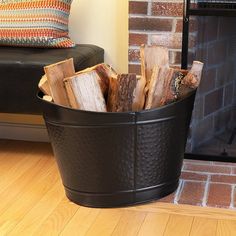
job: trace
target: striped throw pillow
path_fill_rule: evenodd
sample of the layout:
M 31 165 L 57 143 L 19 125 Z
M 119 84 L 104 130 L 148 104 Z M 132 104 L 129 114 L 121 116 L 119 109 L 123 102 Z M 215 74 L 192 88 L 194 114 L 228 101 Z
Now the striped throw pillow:
M 68 19 L 72 0 L 0 0 L 0 46 L 14 46 L 37 47 L 62 48 L 67 48 L 75 46 L 75 45 L 68 36 Z

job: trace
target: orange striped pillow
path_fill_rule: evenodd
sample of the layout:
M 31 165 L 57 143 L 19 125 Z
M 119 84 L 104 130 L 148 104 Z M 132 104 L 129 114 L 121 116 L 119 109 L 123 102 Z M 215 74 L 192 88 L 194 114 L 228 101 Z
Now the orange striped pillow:
M 68 37 L 68 19 L 72 0 L 0 0 L 0 46 L 15 46 L 38 47 L 67 48 L 75 46 L 74 42 Z

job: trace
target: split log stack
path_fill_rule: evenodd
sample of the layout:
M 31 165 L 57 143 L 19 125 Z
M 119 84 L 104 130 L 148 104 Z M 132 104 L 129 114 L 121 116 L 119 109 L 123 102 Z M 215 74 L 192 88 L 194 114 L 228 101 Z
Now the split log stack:
M 169 60 L 168 49 L 160 46 L 153 46 L 141 45 L 140 51 L 141 65 L 141 77 L 134 74 L 117 74 L 112 67 L 106 64 L 102 63 L 75 73 L 73 59 L 69 59 L 44 67 L 45 73 L 39 83 L 39 88 L 45 95 L 42 99 L 64 106 L 76 109 L 100 112 L 119 112 L 140 111 L 144 109 L 150 109 L 157 108 L 176 101 L 185 97 L 199 86 L 201 79 L 203 67 L 203 63 L 198 61 L 194 61 L 189 71 L 169 67 Z

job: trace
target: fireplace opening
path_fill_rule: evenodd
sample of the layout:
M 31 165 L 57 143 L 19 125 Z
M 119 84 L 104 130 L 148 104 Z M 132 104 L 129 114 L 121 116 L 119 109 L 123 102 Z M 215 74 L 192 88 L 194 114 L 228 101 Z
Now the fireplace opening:
M 235 28 L 236 22 L 236 12 L 234 17 L 225 17 L 223 13 L 228 9 L 236 9 L 236 1 L 206 1 L 200 0 L 198 1 L 192 1 L 189 6 L 194 10 L 210 9 L 217 10 L 222 9 L 221 16 L 210 16 L 198 13 L 193 16 L 186 15 L 190 22 L 188 32 L 192 37 L 188 39 L 195 40 L 187 45 L 193 45 L 188 48 L 188 61 L 191 62 L 192 57 L 205 63 L 205 65 L 201 84 L 198 90 L 192 117 L 191 130 L 187 145 L 186 152 L 196 155 L 205 155 L 206 159 L 210 159 L 206 157 L 217 156 L 223 161 L 229 157 L 236 159 L 236 32 Z M 191 27 L 196 27 L 198 30 L 191 30 Z M 182 64 L 183 66 L 183 57 Z

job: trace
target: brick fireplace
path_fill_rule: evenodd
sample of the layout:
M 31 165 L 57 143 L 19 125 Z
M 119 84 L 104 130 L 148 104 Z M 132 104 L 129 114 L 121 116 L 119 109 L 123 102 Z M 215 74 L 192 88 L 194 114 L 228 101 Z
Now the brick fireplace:
M 176 65 L 180 66 L 181 54 L 182 26 L 182 11 L 183 6 L 182 1 L 177 0 L 172 2 L 162 1 L 151 1 L 147 0 L 145 1 L 129 1 L 129 67 L 129 71 L 135 73 L 140 74 L 139 46 L 143 43 L 152 44 L 157 44 L 167 46 L 170 50 L 170 58 L 172 65 Z
M 236 156 L 236 145 L 234 140 L 234 147 L 227 145 L 230 135 L 236 125 L 236 40 L 236 29 L 235 31 L 236 18 L 216 17 L 191 17 L 189 40 L 189 64 L 194 60 L 204 61 L 205 65 L 202 81 L 197 94 L 192 119 L 190 136 L 187 147 L 187 152 L 194 152 L 198 153 L 211 152 L 206 154 L 215 155 L 221 155 L 225 150 L 230 155 Z M 174 66 L 180 66 L 181 61 L 183 1 L 178 0 L 166 1 L 156 1 L 152 0 L 134 1 L 129 0 L 129 71 L 140 74 L 140 70 L 139 47 L 141 43 L 163 45 L 169 48 L 170 63 Z

